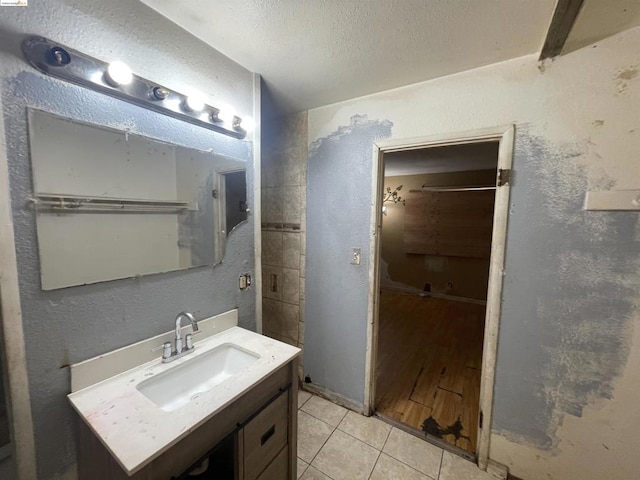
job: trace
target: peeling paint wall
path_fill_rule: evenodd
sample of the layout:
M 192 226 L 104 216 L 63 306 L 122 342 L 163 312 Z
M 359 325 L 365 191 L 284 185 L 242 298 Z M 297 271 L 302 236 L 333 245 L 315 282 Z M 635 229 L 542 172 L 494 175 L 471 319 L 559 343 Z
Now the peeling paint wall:
M 255 330 L 255 290 L 238 291 L 238 275 L 254 269 L 254 218 L 238 226 L 230 235 L 223 263 L 219 265 L 45 292 L 40 291 L 39 266 L 34 214 L 26 203 L 32 192 L 26 107 L 34 107 L 79 120 L 121 128 L 170 142 L 247 160 L 249 207 L 253 212 L 253 145 L 249 140 L 240 141 L 41 75 L 23 61 L 19 50 L 23 33 L 39 34 L 104 60 L 122 59 L 137 73 L 185 93 L 194 88 L 227 101 L 244 114 L 251 114 L 253 106 L 253 74 L 199 41 L 141 3 L 124 0 L 109 1 L 35 0 L 25 8 L 2 8 L 0 19 L 0 62 L 2 66 L 0 85 L 3 101 L 20 289 L 38 467 L 38 478 L 75 478 L 75 423 L 77 419 L 66 398 L 70 388 L 68 365 L 163 332 L 170 330 L 176 313 L 187 309 L 200 319 L 237 307 L 241 326 Z
M 309 141 L 307 279 L 305 370 L 315 382 L 358 403 L 363 402 L 367 319 L 368 258 L 359 268 L 349 264 L 351 247 L 358 246 L 368 253 L 370 244 L 372 142 L 381 138 L 398 139 L 437 134 L 447 134 L 515 123 L 516 132 L 504 283 L 503 308 L 499 339 L 490 457 L 509 466 L 513 474 L 526 479 L 637 479 L 636 451 L 640 419 L 632 393 L 640 388 L 640 317 L 640 229 L 637 212 L 587 212 L 582 209 L 587 190 L 631 189 L 640 187 L 638 156 L 640 149 L 640 79 L 634 73 L 640 48 L 640 29 L 636 28 L 559 58 L 540 70 L 533 55 L 435 80 L 309 111 Z
M 340 126 L 334 133 L 313 142 L 309 152 L 307 178 L 307 256 L 304 359 L 305 375 L 309 375 L 314 383 L 339 394 L 359 404 L 363 403 L 366 338 L 366 317 L 368 297 L 368 246 L 371 239 L 369 228 L 369 217 L 371 209 L 371 159 L 373 142 L 390 137 L 393 125 L 390 121 L 370 119 L 365 115 L 355 114 L 345 126 Z M 352 248 L 361 248 L 361 265 L 350 265 Z M 313 139 L 315 130 L 311 126 L 313 110 L 309 112 L 309 137 Z

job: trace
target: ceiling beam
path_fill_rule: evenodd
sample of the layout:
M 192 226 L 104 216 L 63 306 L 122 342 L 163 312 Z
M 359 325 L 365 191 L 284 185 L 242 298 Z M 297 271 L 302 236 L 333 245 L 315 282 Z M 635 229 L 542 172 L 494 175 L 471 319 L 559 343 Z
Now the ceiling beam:
M 553 17 L 547 33 L 546 39 L 539 58 L 540 61 L 559 55 L 563 48 L 580 10 L 585 0 L 558 0 L 555 9 Z

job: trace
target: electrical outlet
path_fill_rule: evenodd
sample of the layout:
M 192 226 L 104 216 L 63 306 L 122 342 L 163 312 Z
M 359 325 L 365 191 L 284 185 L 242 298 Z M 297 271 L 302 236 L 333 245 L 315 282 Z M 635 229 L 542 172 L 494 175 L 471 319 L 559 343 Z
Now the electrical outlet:
M 361 261 L 361 249 L 359 248 L 354 248 L 353 247 L 352 252 L 351 264 L 356 265 L 360 265 Z

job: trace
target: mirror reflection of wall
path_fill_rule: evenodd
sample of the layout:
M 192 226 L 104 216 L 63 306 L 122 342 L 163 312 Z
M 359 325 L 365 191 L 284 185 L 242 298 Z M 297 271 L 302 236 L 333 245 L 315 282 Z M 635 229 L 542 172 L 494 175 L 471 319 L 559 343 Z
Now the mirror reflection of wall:
M 248 210 L 247 205 L 246 172 L 244 171 L 228 172 L 223 175 L 225 194 L 225 202 L 226 210 L 225 221 L 226 225 L 225 227 L 227 237 L 235 227 L 247 219 Z
M 84 124 L 37 110 L 29 110 L 30 135 L 35 207 L 41 270 L 42 288 L 46 290 L 148 274 L 218 264 L 224 255 L 225 225 L 226 197 L 215 195 L 221 188 L 223 172 L 236 171 L 240 173 L 236 181 L 244 184 L 246 162 L 100 126 Z

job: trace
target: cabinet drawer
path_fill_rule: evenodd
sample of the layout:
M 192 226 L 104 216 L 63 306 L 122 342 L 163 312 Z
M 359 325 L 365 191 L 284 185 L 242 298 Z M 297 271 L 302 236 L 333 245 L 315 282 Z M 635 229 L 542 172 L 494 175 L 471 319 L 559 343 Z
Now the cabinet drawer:
M 288 446 L 285 446 L 271 463 L 258 478 L 257 480 L 283 480 L 288 478 L 288 462 L 289 464 Z
M 245 480 L 254 480 L 276 456 L 280 452 L 287 442 L 288 434 L 288 409 L 289 403 L 288 398 L 289 394 L 288 389 L 276 399 L 244 427 L 244 464 Z

